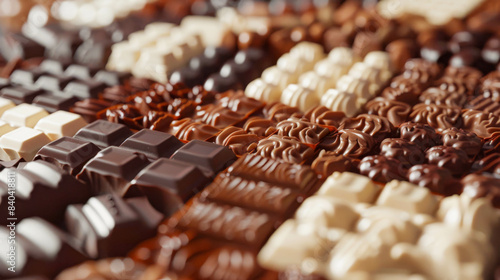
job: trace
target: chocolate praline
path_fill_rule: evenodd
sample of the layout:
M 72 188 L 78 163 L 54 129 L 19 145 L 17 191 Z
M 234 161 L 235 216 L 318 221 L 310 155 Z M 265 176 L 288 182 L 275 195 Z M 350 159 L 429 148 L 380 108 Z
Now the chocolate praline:
M 397 159 L 401 164 L 408 168 L 414 165 L 425 163 L 426 159 L 422 147 L 417 144 L 406 139 L 396 138 L 389 138 L 382 141 L 380 145 L 380 154 L 386 157 L 391 158 Z
M 421 90 L 420 85 L 416 81 L 408 79 L 400 75 L 400 76 L 394 78 L 391 83 L 389 87 L 385 88 L 382 93 L 382 97 L 386 98 L 386 99 L 398 101 L 406 103 L 412 105 L 417 103 Z
M 460 183 L 454 178 L 449 170 L 432 164 L 422 164 L 420 165 L 415 165 L 409 169 L 407 175 L 410 182 L 419 186 L 427 188 L 431 190 L 432 192 L 447 195 L 457 194 L 460 193 L 461 189 Z
M 500 177 L 486 174 L 470 174 L 462 178 L 461 182 L 463 186 L 463 194 L 470 196 L 475 198 L 484 197 L 492 201 L 493 205 L 498 208 L 500 205 Z
M 411 111 L 411 106 L 405 103 L 394 100 L 387 99 L 382 97 L 377 97 L 369 101 L 365 106 L 366 114 L 377 115 L 387 118 L 391 122 L 393 126 L 398 126 L 406 120 Z
M 371 152 L 374 147 L 376 143 L 372 136 L 364 132 L 353 129 L 341 129 L 328 135 L 318 146 L 319 149 L 324 149 L 338 155 L 350 156 L 355 158 L 364 156 Z
M 436 129 L 444 129 L 452 127 L 461 125 L 461 108 L 453 108 L 431 104 L 425 104 L 421 103 L 416 105 L 412 108 L 412 112 L 409 117 L 409 119 L 416 123 L 420 123 L 427 124 Z
M 384 156 L 378 155 L 374 156 L 369 156 L 365 157 L 360 161 L 359 168 L 360 174 L 364 175 L 377 182 L 387 183 L 393 180 L 407 180 L 405 175 L 407 171 L 400 162 L 396 159 L 390 158 Z
M 386 118 L 381 116 L 366 114 L 361 114 L 356 117 L 344 119 L 340 125 L 338 129 L 353 129 L 361 131 L 370 135 L 377 143 L 388 137 L 391 137 L 394 132 L 394 127 L 390 121 Z
M 480 138 L 475 134 L 458 128 L 452 127 L 441 132 L 443 143 L 444 146 L 448 146 L 460 150 L 464 151 L 469 157 L 473 157 L 479 153 L 482 146 L 482 142 Z
M 469 171 L 470 165 L 467 155 L 464 151 L 456 149 L 452 147 L 442 146 L 435 146 L 426 151 L 426 157 L 429 163 L 448 169 L 455 176 L 461 176 Z
M 433 128 L 426 124 L 417 123 L 409 122 L 401 124 L 399 129 L 400 133 L 400 138 L 405 139 L 411 142 L 415 143 L 425 149 L 434 146 L 441 144 L 441 139 L 440 137 Z

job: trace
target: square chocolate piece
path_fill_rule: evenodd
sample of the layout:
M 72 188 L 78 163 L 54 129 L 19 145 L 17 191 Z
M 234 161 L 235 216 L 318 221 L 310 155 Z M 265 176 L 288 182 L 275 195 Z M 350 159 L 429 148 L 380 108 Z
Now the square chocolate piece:
M 91 142 L 95 144 L 102 149 L 106 148 L 110 146 L 119 146 L 122 142 L 133 134 L 125 125 L 121 124 L 114 123 L 103 120 L 97 120 L 92 123 L 84 127 L 78 131 L 74 137 L 83 140 Z
M 181 147 L 184 144 L 172 135 L 167 133 L 147 129 L 143 129 L 125 140 L 120 146 L 121 147 L 133 150 L 144 154 L 150 159 L 155 160 L 161 157 L 170 158 L 171 155 Z

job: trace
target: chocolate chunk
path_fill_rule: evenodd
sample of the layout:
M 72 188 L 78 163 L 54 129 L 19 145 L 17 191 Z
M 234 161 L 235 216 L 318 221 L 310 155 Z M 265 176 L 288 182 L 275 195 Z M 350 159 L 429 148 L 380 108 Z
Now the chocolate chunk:
M 52 279 L 62 270 L 70 266 L 78 264 L 88 259 L 80 251 L 72 238 L 50 223 L 40 218 L 32 218 L 24 220 L 15 226 L 16 237 L 16 259 L 23 262 L 16 262 L 15 273 L 6 269 L 10 266 L 6 258 L 2 258 L 0 262 L 2 269 L 0 275 L 4 279 L 8 279 L 11 277 L 20 277 L 20 279 L 30 279 L 29 276 L 42 275 L 49 277 Z M 10 232 L 5 226 L 0 229 L 0 237 L 5 240 L 8 239 Z
M 500 177 L 484 174 L 470 174 L 462 178 L 461 182 L 463 186 L 463 194 L 476 198 L 477 197 L 484 197 L 492 201 L 492 203 L 496 208 L 500 207 Z
M 132 133 L 126 126 L 102 120 L 97 120 L 81 129 L 76 133 L 74 137 L 81 140 L 88 141 L 93 143 L 102 149 L 111 146 L 119 146 L 124 140 L 132 135 Z
M 121 195 L 125 194 L 127 184 L 131 182 L 138 173 L 150 163 L 147 159 L 145 155 L 122 148 L 116 147 L 108 147 L 100 152 L 86 164 L 78 175 L 77 178 L 86 182 L 92 186 L 92 192 L 95 194 L 100 194 L 114 192 L 118 193 Z
M 69 108 L 71 112 L 79 114 L 89 123 L 96 121 L 96 115 L 98 112 L 103 110 L 112 105 L 113 104 L 109 102 L 104 100 L 94 99 L 84 99 L 86 100 L 79 101 L 75 103 L 73 107 Z
M 143 240 L 154 236 L 156 229 L 162 218 L 162 215 L 152 208 L 145 197 L 141 197 L 124 200 L 116 194 L 107 194 L 100 196 L 91 198 L 84 204 L 72 205 L 67 208 L 65 219 L 68 230 L 77 241 L 85 253 L 92 258 L 100 258 L 117 256 L 121 256 L 127 253 L 134 245 Z
M 80 80 L 88 80 L 94 77 L 94 75 L 98 72 L 98 68 L 89 67 L 82 65 L 72 64 L 74 65 L 69 65 L 66 69 L 64 73 L 65 76 L 73 77 Z
M 160 132 L 147 129 L 143 129 L 126 139 L 119 147 L 130 149 L 144 154 L 150 159 L 155 160 L 161 157 L 168 158 L 183 145 L 178 139 L 171 135 L 167 133 Z
M 427 124 L 432 127 L 436 129 L 445 129 L 453 127 L 457 127 L 461 126 L 461 108 L 456 108 L 443 106 L 432 104 L 425 104 L 421 103 L 414 106 L 410 115 L 409 119 L 416 123 L 420 123 Z
M 500 132 L 500 116 L 491 113 L 487 113 L 480 111 L 467 109 L 462 112 L 463 124 L 463 129 L 476 134 L 477 136 L 485 138 L 491 137 L 495 133 Z
M 62 91 L 68 84 L 69 83 L 75 80 L 73 77 L 61 76 L 51 74 L 53 75 L 43 75 L 38 78 L 36 82 L 36 86 L 42 89 L 49 91 Z
M 92 80 L 83 80 L 79 81 L 75 81 L 71 82 L 64 88 L 64 92 L 65 92 L 74 96 L 82 99 L 89 98 L 96 98 L 107 86 L 103 83 L 98 81 Z
M 40 77 L 44 74 L 43 70 L 40 70 L 35 68 L 35 69 L 30 70 L 18 69 L 13 72 L 10 76 L 10 81 L 15 84 L 26 85 L 34 85 Z
M 448 169 L 431 164 L 421 164 L 411 167 L 408 171 L 408 178 L 410 182 L 419 186 L 427 188 L 431 190 L 432 192 L 448 196 L 455 194 L 459 194 L 461 191 L 461 187 L 460 183 L 454 178 L 452 174 Z
M 31 104 L 36 96 L 40 95 L 40 94 L 44 93 L 44 91 L 31 87 L 13 86 L 11 87 L 6 87 L 0 90 L 0 96 L 7 99 L 11 100 L 16 104 L 26 103 Z
M 372 136 L 374 140 L 378 143 L 384 139 L 392 136 L 394 132 L 394 127 L 390 121 L 386 118 L 381 116 L 366 114 L 361 114 L 356 117 L 344 119 L 340 125 L 338 130 L 343 130 L 348 129 L 361 131 Z
M 69 111 L 70 109 L 78 100 L 77 98 L 61 93 L 46 92 L 36 96 L 33 100 L 33 104 L 43 108 L 50 113 L 53 113 L 60 110 Z
M 138 188 L 142 193 L 146 195 L 152 206 L 166 216 L 170 216 L 176 212 L 194 195 L 204 188 L 209 181 L 199 168 L 192 164 L 176 160 L 163 158 L 157 160 L 139 173 L 131 183 L 131 190 Z
M 290 137 L 299 141 L 306 144 L 316 144 L 320 142 L 322 138 L 323 138 L 328 134 L 329 130 L 318 125 L 310 123 L 306 121 L 301 120 L 297 118 L 289 118 L 289 119 L 279 122 L 276 127 L 277 129 L 277 134 L 280 136 L 285 136 Z
M 467 155 L 464 151 L 456 149 L 452 147 L 448 146 L 435 146 L 426 151 L 426 157 L 430 163 L 450 170 L 453 175 L 458 177 L 469 171 L 470 165 Z
M 402 123 L 406 121 L 411 111 L 411 106 L 405 103 L 394 100 L 387 99 L 382 97 L 377 97 L 365 104 L 365 109 L 369 115 L 376 115 L 387 118 L 391 122 L 393 126 L 398 126 Z
M 233 152 L 229 148 L 219 145 L 198 140 L 193 140 L 176 151 L 171 158 L 193 164 L 198 167 L 209 177 L 213 178 L 216 174 L 229 166 L 236 158 Z
M 364 132 L 353 129 L 343 129 L 329 135 L 319 144 L 318 148 L 324 149 L 333 153 L 337 155 L 343 155 L 348 157 L 352 157 L 356 158 L 361 157 L 370 153 L 375 146 L 376 143 L 372 136 Z
M 359 164 L 359 168 L 360 174 L 364 175 L 377 182 L 387 183 L 393 180 L 397 180 L 402 181 L 406 180 L 406 170 L 403 166 L 397 159 L 385 157 L 385 156 L 376 155 L 374 156 L 369 156 L 365 157 L 361 160 Z
M 245 95 L 243 91 L 230 91 L 226 93 L 219 95 L 217 98 L 220 105 L 233 111 L 241 114 L 248 115 L 252 114 L 257 111 L 264 107 L 264 103 L 260 101 L 253 98 L 250 98 Z
M 239 156 L 243 155 L 252 151 L 256 148 L 257 142 L 263 138 L 256 135 L 257 134 L 249 133 L 241 128 L 230 126 L 221 131 L 216 138 L 215 143 L 220 145 L 227 146 L 237 155 Z
M 256 248 L 260 248 L 267 239 L 274 229 L 275 220 L 270 215 L 227 205 L 218 205 L 215 203 L 202 202 L 198 200 L 194 200 L 192 204 L 182 216 L 179 220 L 177 226 L 182 229 L 193 229 L 218 239 L 226 240 Z
M 75 177 L 80 172 L 85 163 L 94 157 L 99 152 L 99 148 L 92 143 L 85 141 L 68 137 L 63 137 L 42 147 L 38 152 L 34 159 L 35 160 L 39 159 L 54 164 Z
M 426 160 L 422 147 L 417 144 L 406 139 L 396 138 L 389 138 L 382 141 L 380 145 L 380 154 L 388 158 L 393 158 L 397 160 L 404 166 L 407 168 L 411 167 L 411 166 L 424 163 Z
M 426 124 L 408 122 L 401 124 L 400 129 L 400 138 L 405 139 L 411 142 L 415 143 L 420 146 L 424 149 L 438 145 L 442 142 L 440 137 L 433 128 Z
M 309 146 L 300 142 L 294 138 L 282 136 L 274 135 L 259 141 L 256 149 L 255 153 L 265 157 L 268 157 L 277 160 L 281 160 L 285 162 L 290 163 L 301 164 L 313 158 L 314 152 Z
M 482 143 L 481 139 L 474 134 L 475 133 L 468 132 L 464 130 L 455 128 L 452 128 L 441 131 L 443 143 L 444 146 L 452 147 L 456 149 L 464 151 L 471 158 L 477 155 L 481 151 Z
M 124 84 L 126 80 L 130 78 L 132 74 L 128 73 L 120 72 L 113 71 L 101 70 L 95 74 L 94 79 L 101 82 L 105 83 L 108 86 L 116 86 Z
M 261 181 L 254 181 L 232 176 L 218 176 L 211 185 L 210 185 L 200 194 L 200 200 L 205 201 L 205 200 L 223 204 L 227 204 L 248 209 L 271 214 L 276 214 L 282 217 L 294 211 L 298 206 L 300 199 L 299 194 L 295 191 L 289 189 L 283 188 Z

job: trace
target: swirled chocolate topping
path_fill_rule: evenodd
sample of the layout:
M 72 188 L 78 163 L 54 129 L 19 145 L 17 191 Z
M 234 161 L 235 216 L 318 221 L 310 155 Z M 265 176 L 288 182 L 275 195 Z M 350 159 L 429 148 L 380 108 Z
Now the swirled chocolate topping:
M 313 162 L 311 167 L 317 172 L 325 176 L 329 176 L 335 172 L 343 172 L 348 171 L 352 172 L 356 170 L 359 161 L 342 155 L 336 155 L 335 153 L 329 152 L 322 150 L 318 156 Z
M 380 154 L 386 157 L 391 158 L 397 159 L 401 164 L 407 167 L 410 167 L 414 165 L 425 163 L 426 159 L 422 147 L 417 144 L 406 139 L 398 138 L 389 138 L 382 141 L 380 145 Z
M 411 111 L 411 106 L 406 103 L 381 97 L 376 97 L 378 98 L 373 99 L 366 104 L 365 107 L 367 114 L 376 115 L 387 118 L 391 122 L 393 126 L 398 126 L 402 123 L 406 121 Z
M 432 192 L 446 195 L 450 195 L 460 193 L 461 189 L 460 183 L 453 177 L 451 172 L 447 169 L 431 164 L 422 164 L 413 166 L 409 169 L 407 175 L 410 182 L 422 187 L 429 188 Z
M 353 129 L 361 131 L 368 134 L 373 137 L 376 142 L 380 142 L 384 139 L 391 136 L 394 132 L 394 127 L 390 121 L 386 118 L 381 116 L 375 115 L 365 114 L 361 114 L 356 117 L 346 119 L 340 124 L 339 129 Z
M 386 183 L 393 180 L 406 180 L 406 170 L 397 159 L 387 157 L 379 155 L 369 156 L 365 157 L 360 161 L 359 168 L 360 174 L 364 175 L 377 182 Z
M 303 143 L 310 144 L 317 144 L 323 138 L 328 134 L 329 130 L 316 124 L 315 124 L 292 117 L 286 120 L 279 122 L 276 127 L 278 132 L 278 135 L 291 137 Z
M 309 147 L 293 138 L 289 137 L 285 137 L 274 135 L 270 137 L 259 141 L 256 150 L 256 154 L 273 159 L 281 160 L 285 162 L 299 164 L 311 159 L 315 152 Z
M 444 147 L 445 146 L 452 147 L 456 149 L 464 151 L 469 157 L 473 157 L 479 153 L 482 146 L 482 142 L 480 138 L 475 134 L 458 128 L 452 127 L 453 128 L 446 129 L 441 132 Z
M 317 147 L 323 149 L 337 155 L 341 155 L 353 157 L 361 157 L 370 153 L 375 146 L 375 141 L 372 136 L 364 132 L 352 129 L 341 129 L 336 132 L 331 134 L 324 139 Z
M 467 155 L 464 151 L 447 146 L 435 146 L 426 151 L 426 157 L 429 163 L 448 169 L 455 176 L 460 176 L 464 174 L 468 171 L 470 167 L 470 163 L 468 159 Z
M 423 103 L 430 105 L 431 104 L 446 106 L 451 107 L 457 107 L 462 108 L 467 101 L 467 95 L 456 92 L 449 92 L 440 88 L 436 87 L 432 87 L 427 89 L 420 95 L 419 100 Z
M 256 143 L 262 138 L 254 134 L 246 132 L 244 129 L 231 126 L 224 129 L 220 132 L 216 138 L 215 143 L 222 145 L 227 146 L 237 155 L 243 155 L 246 153 L 250 152 L 256 148 Z
M 460 126 L 461 116 L 461 108 L 453 108 L 431 104 L 425 104 L 421 103 L 414 106 L 410 115 L 409 119 L 416 123 L 420 123 L 427 124 L 436 129 L 444 129 L 456 126 Z
M 332 126 L 338 127 L 343 119 L 347 117 L 344 112 L 336 111 L 330 111 L 327 107 L 323 106 L 319 106 L 311 109 L 303 116 L 312 123 L 321 125 Z
M 441 138 L 432 127 L 426 124 L 408 122 L 401 124 L 399 129 L 400 133 L 400 138 L 405 139 L 411 142 L 415 143 L 420 146 L 424 149 L 441 144 Z
M 475 110 L 465 109 L 462 113 L 463 125 L 463 129 L 474 133 L 480 137 L 486 138 L 490 137 L 495 133 L 500 133 L 500 117 L 494 114 Z

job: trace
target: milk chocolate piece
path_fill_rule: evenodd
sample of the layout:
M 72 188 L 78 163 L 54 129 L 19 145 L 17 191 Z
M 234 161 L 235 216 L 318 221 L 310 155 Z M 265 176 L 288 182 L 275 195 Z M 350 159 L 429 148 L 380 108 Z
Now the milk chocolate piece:
M 321 125 L 338 127 L 342 121 L 346 116 L 344 112 L 334 111 L 329 110 L 326 106 L 319 106 L 310 109 L 309 111 L 305 113 L 304 118 L 308 119 L 311 123 Z
M 201 169 L 207 177 L 213 178 L 218 173 L 230 165 L 236 158 L 233 152 L 229 148 L 219 145 L 198 140 L 193 140 L 186 144 L 174 153 L 171 158 L 177 160 L 193 164 Z
M 328 136 L 320 143 L 318 147 L 332 152 L 337 155 L 343 155 L 348 157 L 352 157 L 356 158 L 361 157 L 370 153 L 375 146 L 376 143 L 372 136 L 361 131 L 353 129 L 343 129 L 336 132 L 332 133 Z
M 393 180 L 406 180 L 406 168 L 396 159 L 378 155 L 374 156 L 369 156 L 365 157 L 361 160 L 359 164 L 359 168 L 360 174 L 364 175 L 373 180 L 377 182 L 387 183 Z
M 74 102 L 74 106 L 70 108 L 70 111 L 74 113 L 80 114 L 86 121 L 90 123 L 96 120 L 96 115 L 98 112 L 103 110 L 112 105 L 112 103 L 104 100 L 94 99 L 84 99 L 86 100 L 79 101 L 75 103 Z
M 411 142 L 415 143 L 420 146 L 424 149 L 434 146 L 438 145 L 442 142 L 440 137 L 433 128 L 426 124 L 408 122 L 401 124 L 399 131 L 401 136 L 400 138 L 405 139 Z
M 122 148 L 112 146 L 100 151 L 94 158 L 87 162 L 80 173 L 78 174 L 77 178 L 86 182 L 92 186 L 92 192 L 95 194 L 100 194 L 114 192 L 123 195 L 126 191 L 126 187 L 134 178 L 137 173 L 138 173 L 150 163 L 147 159 L 145 155 Z
M 425 85 L 435 80 L 440 76 L 442 71 L 440 66 L 436 63 L 431 62 L 420 58 L 410 59 L 405 63 L 404 68 L 403 77 L 412 80 L 418 81 L 418 83 Z
M 218 129 L 222 129 L 228 126 L 234 125 L 243 119 L 245 116 L 238 112 L 222 106 L 222 104 L 217 105 L 213 104 L 209 104 L 199 108 L 196 113 L 195 120 L 199 120 Z
M 42 147 L 35 156 L 34 160 L 41 160 L 52 163 L 74 176 L 78 174 L 86 163 L 91 159 L 99 152 L 99 148 L 91 142 L 81 140 L 69 137 L 63 137 Z
M 380 145 L 380 154 L 386 157 L 391 158 L 398 160 L 401 164 L 407 168 L 417 164 L 423 164 L 426 160 L 422 147 L 415 143 L 406 139 L 396 138 L 389 138 L 382 141 Z
M 365 114 L 361 114 L 356 117 L 344 119 L 340 125 L 339 130 L 349 129 L 361 131 L 372 136 L 377 143 L 382 141 L 384 139 L 389 137 L 393 134 L 395 129 L 391 122 L 386 118 L 381 116 Z
M 453 127 L 459 127 L 461 124 L 461 109 L 443 106 L 432 104 L 425 104 L 421 103 L 414 106 L 410 115 L 409 119 L 416 123 L 422 123 L 427 124 L 436 129 L 445 129 Z
M 285 136 L 293 138 L 303 143 L 308 144 L 317 144 L 328 134 L 329 130 L 318 125 L 301 120 L 297 118 L 289 118 L 289 119 L 279 122 L 276 127 L 279 136 Z
M 462 128 L 468 131 L 476 134 L 477 136 L 485 138 L 491 137 L 495 132 L 500 132 L 500 116 L 491 113 L 487 113 L 480 111 L 467 109 L 462 112 L 463 126 Z
M 46 92 L 36 96 L 33 100 L 33 104 L 38 106 L 44 109 L 49 113 L 53 113 L 59 110 L 69 111 L 70 109 L 78 100 L 76 97 L 71 96 L 61 93 Z
M 195 200 L 184 215 L 179 220 L 177 226 L 182 229 L 194 229 L 213 237 L 238 243 L 256 248 L 260 248 L 274 229 L 275 219 L 270 215 L 227 205 L 218 205 L 215 203 L 208 203 Z
M 236 155 L 240 156 L 252 151 L 256 148 L 258 141 L 262 139 L 255 134 L 249 133 L 243 129 L 232 126 L 229 126 L 221 131 L 217 136 L 215 142 L 217 144 L 229 147 Z
M 487 97 L 484 96 L 484 95 L 481 95 L 471 98 L 466 106 L 466 108 L 485 112 L 486 113 L 492 113 L 496 115 L 500 115 L 500 103 L 493 100 L 493 98 Z
M 309 146 L 300 142 L 294 138 L 290 137 L 274 135 L 259 141 L 256 149 L 255 153 L 265 157 L 267 157 L 278 160 L 281 160 L 285 162 L 290 163 L 301 164 L 313 158 L 314 152 Z
M 85 255 L 80 252 L 77 245 L 71 237 L 50 223 L 40 218 L 32 218 L 24 220 L 16 225 L 16 255 L 23 256 L 23 262 L 18 263 L 14 274 L 6 269 L 10 266 L 2 259 L 0 266 L 5 269 L 0 274 L 5 279 L 18 276 L 21 279 L 29 279 L 28 276 L 41 275 L 45 275 L 52 279 L 62 270 L 70 266 L 78 264 L 88 259 Z M 9 235 L 9 230 L 3 227 L 0 231 L 0 236 L 7 239 Z
M 169 130 L 165 132 L 170 133 L 180 140 L 188 141 L 195 140 L 206 140 L 220 132 L 220 130 L 210 125 L 204 124 L 200 122 L 193 121 L 189 118 L 184 118 L 186 119 L 176 120 L 172 121 Z
M 376 115 L 387 118 L 391 122 L 393 126 L 398 126 L 406 121 L 411 111 L 411 106 L 405 103 L 394 100 L 387 99 L 382 97 L 377 97 L 366 103 L 365 108 L 367 114 Z
M 337 155 L 333 153 L 322 150 L 317 157 L 313 162 L 311 166 L 315 171 L 325 176 L 329 176 L 335 172 L 352 172 L 356 171 L 357 167 L 358 161 L 342 155 Z
M 123 255 L 129 251 L 133 245 L 141 241 L 154 235 L 156 226 L 161 222 L 162 215 L 152 208 L 144 197 L 133 198 L 124 200 L 114 193 L 91 198 L 84 204 L 72 205 L 67 208 L 65 216 L 65 221 L 69 231 L 77 241 L 85 253 L 93 258 L 98 258 L 117 256 Z
M 218 176 L 211 185 L 210 185 L 200 194 L 200 199 L 236 206 L 248 209 L 271 214 L 276 214 L 282 217 L 288 213 L 296 209 L 300 200 L 299 194 L 294 190 L 283 188 L 261 181 L 256 181 L 230 176 Z
M 453 177 L 452 173 L 448 169 L 432 164 L 419 164 L 415 165 L 408 170 L 408 180 L 412 183 L 420 187 L 424 187 L 428 189 L 434 193 L 442 194 L 447 196 L 460 193 L 461 191 L 461 186 L 459 182 Z
M 457 92 L 449 92 L 440 88 L 435 87 L 431 87 L 426 90 L 420 95 L 419 100 L 424 103 L 428 105 L 434 104 L 439 106 L 456 107 L 462 108 L 466 104 L 467 98 L 466 94 L 461 94 Z
M 500 207 L 500 188 L 498 187 L 500 183 L 500 179 L 499 177 L 486 174 L 470 174 L 461 179 L 463 187 L 463 195 L 465 195 L 476 198 L 477 197 L 484 197 L 490 200 L 495 207 Z
M 421 90 L 420 85 L 415 82 L 402 77 L 403 76 L 398 76 L 391 81 L 391 86 L 386 88 L 382 93 L 382 97 L 383 97 L 389 100 L 393 100 L 413 105 L 418 102 L 419 94 L 420 96 Z
M 95 144 L 102 149 L 111 146 L 119 146 L 126 139 L 132 135 L 132 133 L 126 126 L 102 120 L 98 120 L 94 122 L 89 124 L 81 129 L 76 133 L 74 137 L 78 139 L 91 142 Z
M 456 149 L 464 151 L 471 158 L 477 155 L 480 151 L 482 146 L 482 142 L 480 138 L 475 135 L 474 133 L 468 132 L 464 130 L 455 128 L 450 128 L 441 132 L 442 136 L 443 144 L 445 146 L 452 147 Z
M 295 164 L 285 163 L 258 155 L 248 154 L 238 160 L 228 168 L 228 174 L 256 181 L 263 181 L 280 186 L 291 188 L 298 190 L 302 193 L 307 193 L 308 191 L 318 180 L 317 176 L 311 168 L 307 166 Z
M 263 115 L 267 118 L 277 122 L 288 119 L 288 118 L 293 117 L 299 117 L 299 119 L 302 115 L 300 111 L 298 108 L 289 106 L 278 102 L 279 103 L 272 103 L 267 105 L 263 110 Z
M 130 149 L 144 154 L 150 159 L 155 160 L 161 157 L 169 158 L 171 155 L 183 145 L 180 141 L 173 136 L 167 133 L 160 132 L 147 129 L 143 129 L 126 139 L 119 147 Z
M 440 167 L 446 168 L 451 171 L 454 176 L 460 176 L 469 171 L 470 165 L 467 155 L 464 151 L 448 146 L 435 146 L 426 151 L 426 157 L 430 164 L 434 164 Z

